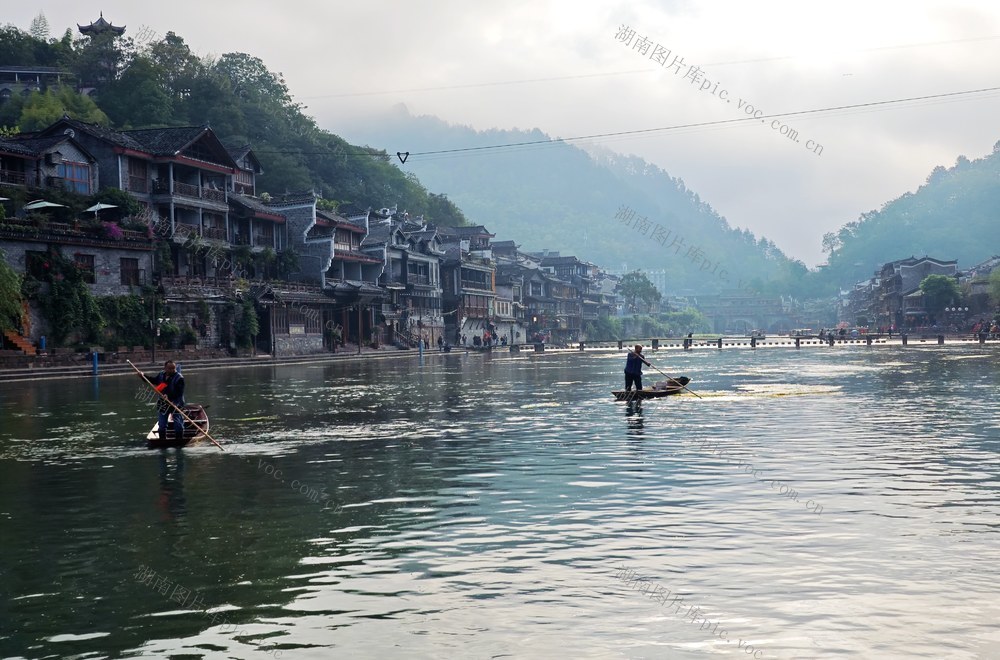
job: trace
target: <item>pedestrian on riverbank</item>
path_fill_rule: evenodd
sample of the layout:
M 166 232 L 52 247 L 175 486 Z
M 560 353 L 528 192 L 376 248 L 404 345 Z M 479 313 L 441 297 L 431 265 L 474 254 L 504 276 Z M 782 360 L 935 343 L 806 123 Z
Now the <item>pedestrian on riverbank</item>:
M 642 391 L 642 365 L 652 366 L 644 358 L 641 353 L 642 349 L 642 345 L 635 345 L 633 351 L 629 351 L 624 372 L 625 374 L 625 392 L 629 391 L 634 383 L 637 391 Z

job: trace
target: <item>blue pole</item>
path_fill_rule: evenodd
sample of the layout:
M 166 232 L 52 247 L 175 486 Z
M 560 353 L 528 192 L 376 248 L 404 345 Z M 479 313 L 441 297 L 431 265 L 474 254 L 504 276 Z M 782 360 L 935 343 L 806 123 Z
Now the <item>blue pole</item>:
M 45 337 L 44 335 L 40 337 L 40 350 L 45 352 L 46 348 L 46 335 Z
M 98 374 L 98 354 L 96 351 L 92 351 L 91 356 L 92 354 L 92 362 L 93 372 L 95 375 Z

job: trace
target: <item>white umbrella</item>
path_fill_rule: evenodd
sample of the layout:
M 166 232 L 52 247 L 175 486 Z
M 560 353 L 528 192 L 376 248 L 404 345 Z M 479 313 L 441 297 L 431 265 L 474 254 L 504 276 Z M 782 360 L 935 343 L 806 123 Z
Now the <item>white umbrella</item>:
M 24 205 L 24 210 L 33 210 L 45 208 L 65 207 L 65 205 L 54 203 L 42 200 L 36 200 Z
M 95 216 L 101 210 L 111 208 L 118 208 L 117 205 L 108 204 L 102 203 L 98 203 L 86 209 L 85 208 L 85 212 L 94 212 Z

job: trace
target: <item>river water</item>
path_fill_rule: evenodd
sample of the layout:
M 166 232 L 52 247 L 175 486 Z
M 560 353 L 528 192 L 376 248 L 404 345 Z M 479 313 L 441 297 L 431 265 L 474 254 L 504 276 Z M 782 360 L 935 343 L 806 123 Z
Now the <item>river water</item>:
M 189 401 L 209 405 L 213 434 L 224 443 L 159 452 L 143 448 L 154 410 L 134 397 L 140 385 L 135 377 L 0 384 L 0 657 L 405 658 L 897 658 L 1000 658 L 1000 405 L 995 346 L 858 347 L 662 352 L 646 356 L 672 374 L 688 374 L 695 393 L 632 405 L 614 402 L 608 391 L 622 387 L 622 353 L 450 354 L 389 360 L 192 371 L 187 374 Z

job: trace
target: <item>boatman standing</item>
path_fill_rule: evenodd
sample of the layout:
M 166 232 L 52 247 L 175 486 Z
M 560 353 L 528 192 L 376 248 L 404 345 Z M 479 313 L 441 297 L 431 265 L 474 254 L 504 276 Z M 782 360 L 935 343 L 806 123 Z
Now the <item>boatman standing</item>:
M 636 391 L 642 390 L 642 365 L 652 366 L 644 358 L 641 353 L 642 349 L 642 345 L 635 345 L 634 351 L 629 351 L 626 364 L 624 371 L 625 375 L 625 391 L 629 391 L 634 381 L 636 387 Z
M 185 406 L 184 393 L 185 384 L 183 376 L 177 371 L 175 363 L 171 360 L 167 360 L 162 371 L 153 378 L 142 374 L 154 387 L 157 391 L 164 395 L 169 401 L 179 408 Z M 158 431 L 160 442 L 166 442 L 167 416 L 173 411 L 175 438 L 179 439 L 183 438 L 183 427 L 184 421 L 183 416 L 177 413 L 162 397 L 157 401 L 158 419 Z

